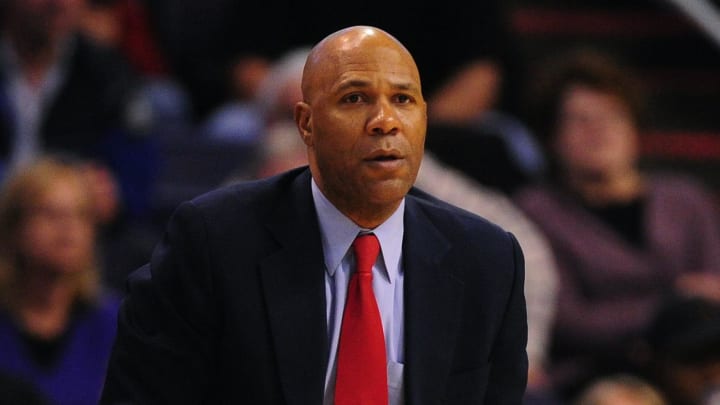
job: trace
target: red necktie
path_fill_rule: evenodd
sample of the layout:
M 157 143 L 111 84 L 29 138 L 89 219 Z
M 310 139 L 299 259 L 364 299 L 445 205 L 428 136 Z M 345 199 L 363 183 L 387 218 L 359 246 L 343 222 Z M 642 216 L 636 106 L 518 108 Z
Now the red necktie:
M 337 358 L 337 371 L 335 397 L 335 405 L 388 405 L 387 371 L 385 342 L 380 315 L 372 287 L 372 267 L 375 262 L 380 249 L 377 237 L 373 234 L 359 235 L 353 244 L 357 267 L 349 282 L 347 297 L 342 323 Z

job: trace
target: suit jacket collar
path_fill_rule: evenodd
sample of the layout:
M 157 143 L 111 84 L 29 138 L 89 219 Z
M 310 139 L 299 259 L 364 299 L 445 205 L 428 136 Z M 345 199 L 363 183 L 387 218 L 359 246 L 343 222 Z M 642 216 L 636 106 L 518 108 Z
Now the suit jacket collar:
M 261 264 L 262 277 L 282 387 L 288 404 L 321 404 L 329 346 L 327 329 L 323 254 L 318 223 L 313 204 L 310 188 L 310 171 L 306 170 L 294 178 L 287 194 L 274 210 L 267 222 L 268 228 L 278 241 L 279 249 Z M 452 358 L 453 342 L 459 326 L 459 308 L 463 290 L 462 283 L 447 269 L 452 267 L 446 262 L 452 245 L 427 216 L 421 202 L 410 194 L 406 201 L 403 253 L 405 277 L 405 381 L 406 401 L 408 405 L 435 403 L 442 397 Z

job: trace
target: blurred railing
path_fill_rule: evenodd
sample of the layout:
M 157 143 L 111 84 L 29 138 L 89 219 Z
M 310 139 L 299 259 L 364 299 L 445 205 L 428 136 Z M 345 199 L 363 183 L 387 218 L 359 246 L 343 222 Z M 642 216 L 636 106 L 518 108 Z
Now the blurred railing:
M 707 0 L 666 0 L 671 4 L 677 8 L 689 18 L 707 35 L 713 40 L 716 45 L 720 48 L 720 12 L 715 4 Z

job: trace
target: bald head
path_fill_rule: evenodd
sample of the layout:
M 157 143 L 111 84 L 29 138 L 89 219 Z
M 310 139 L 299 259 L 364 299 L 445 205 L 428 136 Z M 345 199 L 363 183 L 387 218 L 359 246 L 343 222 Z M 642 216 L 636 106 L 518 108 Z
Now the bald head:
M 309 103 L 313 96 L 312 92 L 328 90 L 322 81 L 334 80 L 338 73 L 336 68 L 341 65 L 352 64 L 353 57 L 358 56 L 365 57 L 369 54 L 376 54 L 383 57 L 389 56 L 399 59 L 399 62 L 413 70 L 418 84 L 420 83 L 417 67 L 410 53 L 401 42 L 387 32 L 373 26 L 353 26 L 332 33 L 315 45 L 308 56 L 303 72 L 302 89 L 304 100 Z

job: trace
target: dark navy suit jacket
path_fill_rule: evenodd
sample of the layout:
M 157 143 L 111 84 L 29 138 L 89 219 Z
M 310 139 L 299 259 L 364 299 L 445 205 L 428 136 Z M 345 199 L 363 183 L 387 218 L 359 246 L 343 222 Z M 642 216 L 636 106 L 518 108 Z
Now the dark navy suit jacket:
M 127 296 L 120 311 L 119 328 L 105 384 L 102 404 L 322 404 L 328 349 L 323 255 L 319 227 L 312 200 L 309 169 L 300 168 L 269 179 L 225 187 L 180 205 L 169 223 L 167 231 L 148 264 L 129 276 Z M 520 404 L 526 386 L 526 311 L 523 293 L 524 267 L 521 249 L 513 236 L 493 224 L 413 189 L 406 199 L 403 257 L 405 276 L 405 395 L 407 404 Z

